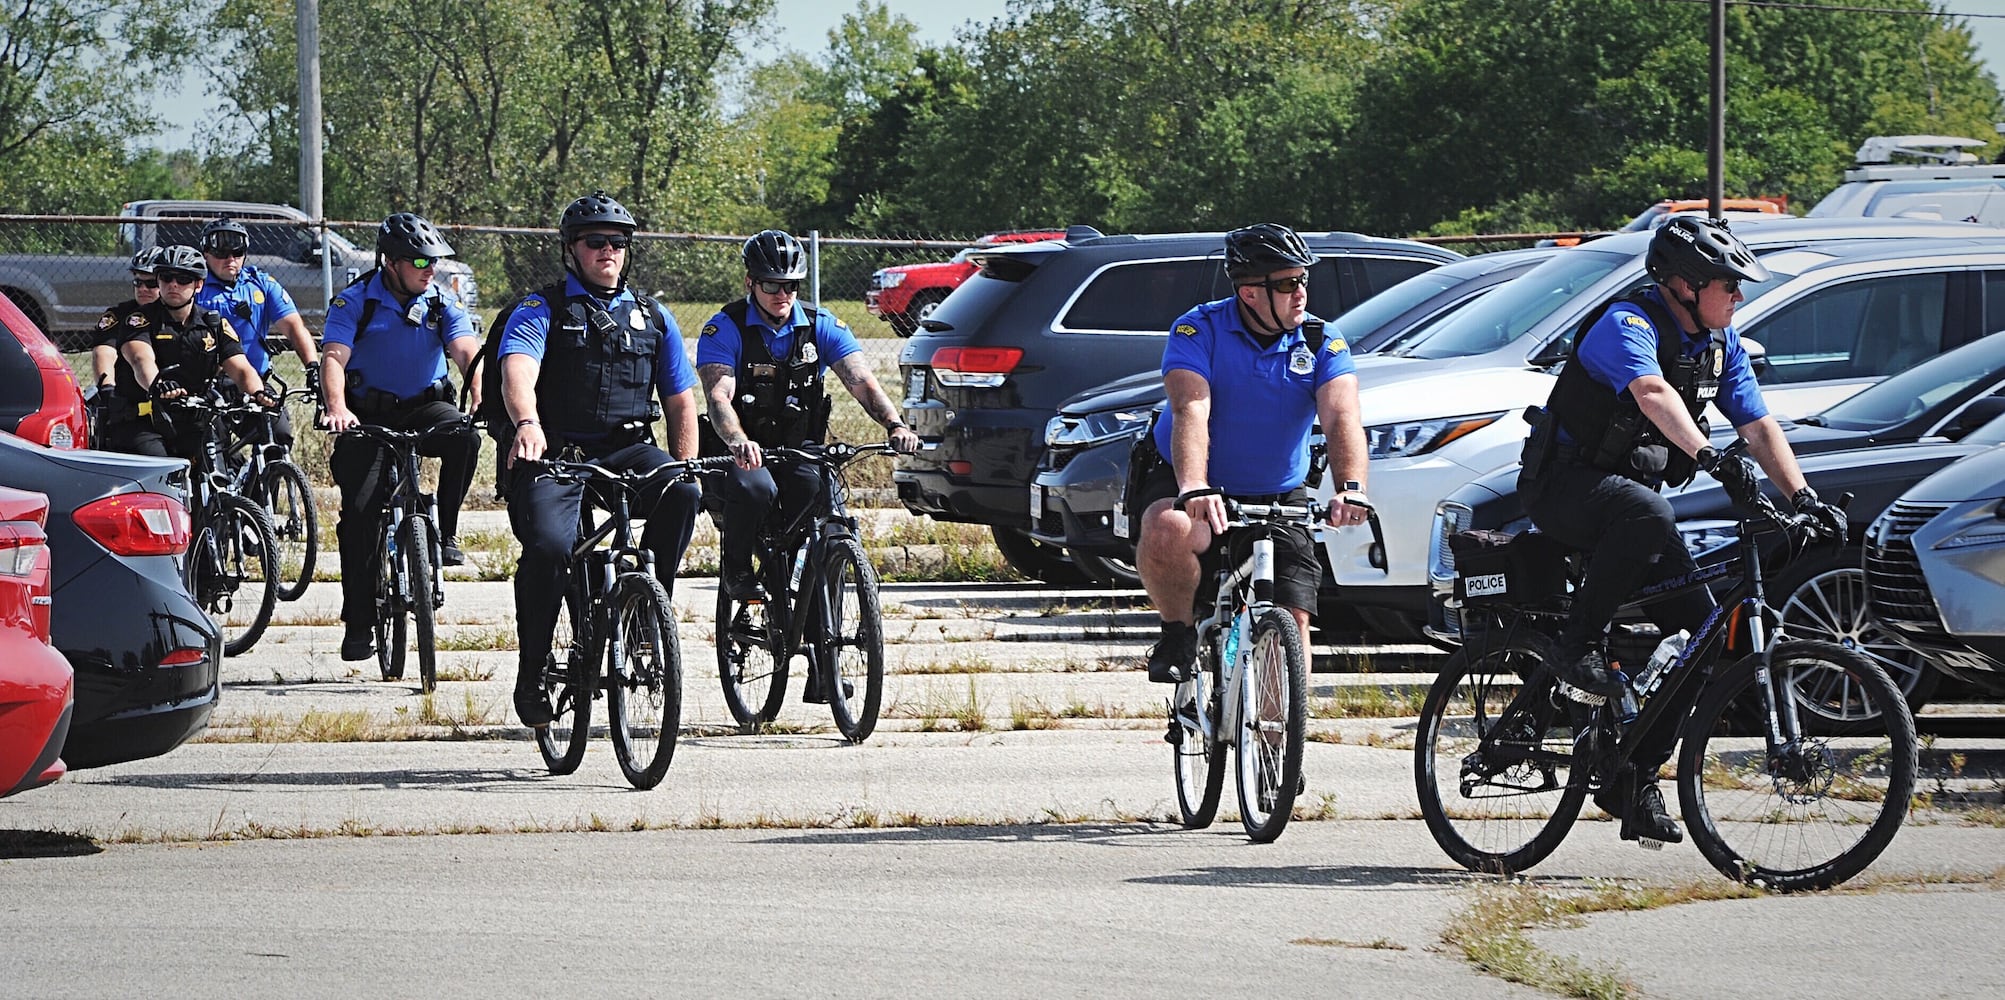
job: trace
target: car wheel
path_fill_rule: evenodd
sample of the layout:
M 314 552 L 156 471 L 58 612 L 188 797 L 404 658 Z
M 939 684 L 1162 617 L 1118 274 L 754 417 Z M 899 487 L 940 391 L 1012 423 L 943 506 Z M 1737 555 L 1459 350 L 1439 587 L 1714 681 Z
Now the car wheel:
M 933 314 L 945 297 L 945 293 L 940 291 L 926 291 L 915 295 L 908 309 L 907 315 L 915 329 Z
M 1066 554 L 1075 567 L 1101 586 L 1116 589 L 1133 589 L 1141 586 L 1139 575 L 1134 563 L 1115 558 L 1099 556 L 1068 549 Z
M 1087 575 L 1070 560 L 1065 549 L 1037 541 L 1022 530 L 993 526 L 992 533 L 995 543 L 1005 562 L 1020 575 L 1056 586 L 1079 586 L 1088 583 Z
M 1918 712 L 1933 695 L 1941 677 L 1924 656 L 1898 644 L 1868 612 L 1861 548 L 1847 547 L 1807 556 L 1784 568 L 1772 581 L 1768 592 L 1791 638 L 1822 640 L 1856 650 L 1885 670 L 1906 699 L 1912 711 Z M 1860 714 L 1865 706 L 1851 691 L 1799 689 L 1799 703 L 1822 731 L 1840 733 L 1873 720 Z

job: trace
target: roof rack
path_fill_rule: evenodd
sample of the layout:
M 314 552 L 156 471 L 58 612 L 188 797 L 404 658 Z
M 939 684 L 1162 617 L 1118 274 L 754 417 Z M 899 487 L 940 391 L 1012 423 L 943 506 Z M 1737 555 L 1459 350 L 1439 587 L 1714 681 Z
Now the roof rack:
M 1944 165 L 1967 165 L 1979 162 L 1977 156 L 1964 150 L 1986 146 L 1986 141 L 1972 138 L 1934 135 L 1904 135 L 1900 136 L 1875 136 L 1864 141 L 1854 156 L 1857 165 L 1894 164 L 1899 157 L 1925 164 Z

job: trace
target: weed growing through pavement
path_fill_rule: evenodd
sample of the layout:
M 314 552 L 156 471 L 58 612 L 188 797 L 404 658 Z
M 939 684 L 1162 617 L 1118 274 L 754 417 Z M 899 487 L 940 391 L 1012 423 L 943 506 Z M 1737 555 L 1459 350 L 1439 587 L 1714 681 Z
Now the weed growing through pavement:
M 1427 692 L 1418 688 L 1388 688 L 1375 684 L 1338 686 L 1330 697 L 1311 699 L 1310 717 L 1322 719 L 1365 718 L 1397 718 L 1418 716 Z
M 1360 942 L 1337 938 L 1322 938 L 1304 937 L 1291 940 L 1291 944 L 1320 947 L 1331 947 L 1356 949 L 1406 951 L 1407 947 L 1391 941 L 1383 937 L 1364 942 Z
M 502 651 L 519 649 L 519 643 L 516 630 L 511 624 L 485 627 L 458 629 L 438 636 L 435 642 L 435 649 L 442 652 L 487 651 Z
M 1015 731 L 1054 729 L 1059 725 L 1058 715 L 1040 697 L 1011 696 L 1011 729 Z

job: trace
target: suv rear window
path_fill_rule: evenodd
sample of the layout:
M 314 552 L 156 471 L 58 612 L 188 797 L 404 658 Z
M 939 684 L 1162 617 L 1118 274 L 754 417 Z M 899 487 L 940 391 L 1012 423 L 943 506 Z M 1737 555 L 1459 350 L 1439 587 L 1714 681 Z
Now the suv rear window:
M 1177 317 L 1198 304 L 1220 297 L 1223 271 L 1217 257 L 1172 260 L 1149 260 L 1111 264 L 1100 271 L 1077 293 L 1056 326 L 1063 332 L 1125 332 L 1166 334 Z M 1315 310 L 1316 279 L 1312 276 L 1310 309 Z

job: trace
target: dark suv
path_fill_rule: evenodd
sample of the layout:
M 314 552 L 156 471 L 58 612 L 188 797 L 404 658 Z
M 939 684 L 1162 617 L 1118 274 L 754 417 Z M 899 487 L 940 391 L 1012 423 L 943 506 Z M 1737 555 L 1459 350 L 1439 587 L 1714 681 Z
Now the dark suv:
M 1003 555 L 1020 572 L 1047 580 L 1075 576 L 1061 548 L 1037 545 L 1030 537 L 1030 485 L 1043 448 L 1045 429 L 1061 402 L 1084 388 L 1158 367 L 1169 326 L 1184 310 L 1230 294 L 1221 264 L 1223 233 L 1105 236 L 1088 227 L 1074 226 L 1062 240 L 995 248 L 979 256 L 981 271 L 944 300 L 900 354 L 905 421 L 933 448 L 900 459 L 895 475 L 900 499 L 910 510 L 945 520 L 990 524 Z M 1321 259 L 1311 271 L 1309 310 L 1328 320 L 1381 291 L 1461 255 L 1426 244 L 1334 232 L 1301 235 Z

